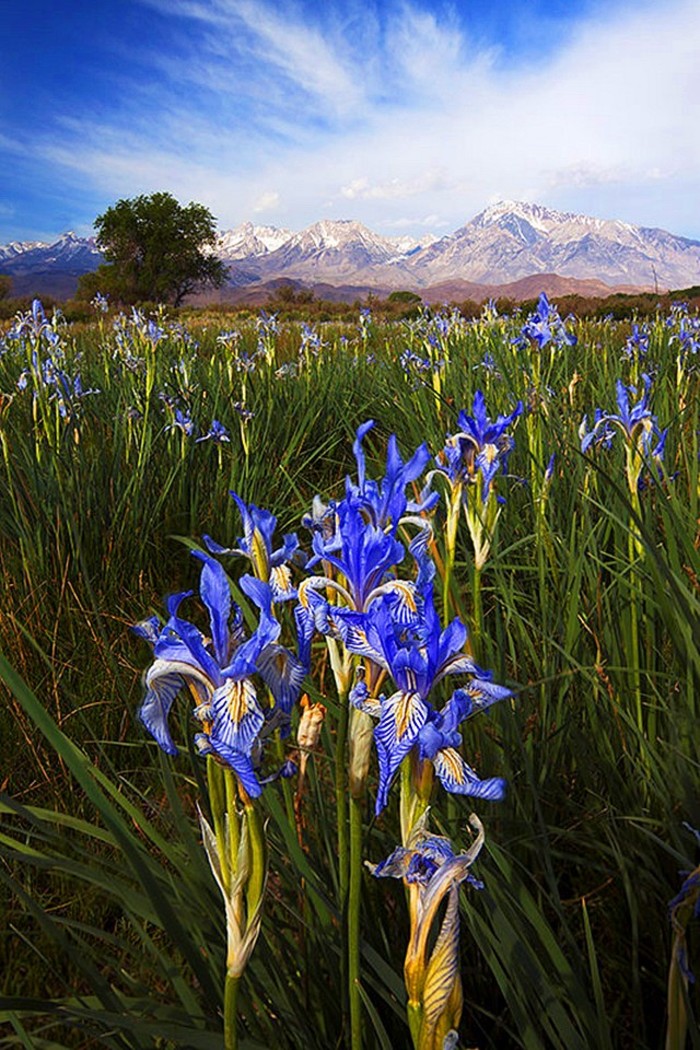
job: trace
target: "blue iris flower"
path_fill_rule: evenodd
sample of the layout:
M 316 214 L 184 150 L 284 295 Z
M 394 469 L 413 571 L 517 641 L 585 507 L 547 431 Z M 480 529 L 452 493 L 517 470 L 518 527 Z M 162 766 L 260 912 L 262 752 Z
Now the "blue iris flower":
M 235 771 L 248 795 L 255 798 L 262 792 L 256 771 L 261 759 L 261 739 L 287 716 L 291 700 L 298 691 L 303 670 L 293 656 L 276 643 L 281 627 L 272 614 L 272 594 L 268 584 L 247 575 L 240 578 L 239 587 L 259 610 L 259 624 L 249 638 L 244 637 L 241 610 L 232 601 L 228 578 L 218 562 L 197 550 L 192 553 L 202 561 L 199 595 L 209 614 L 209 637 L 179 615 L 180 604 L 193 592 L 181 592 L 170 597 L 167 602 L 169 618 L 163 627 L 155 616 L 134 627 L 135 632 L 152 643 L 155 659 L 144 675 L 145 697 L 139 711 L 140 719 L 162 749 L 171 756 L 179 753 L 168 728 L 168 719 L 173 702 L 182 689 L 188 685 L 195 701 L 194 715 L 204 730 L 194 738 L 201 754 L 213 753 Z M 257 672 L 268 685 L 279 707 L 263 711 L 251 677 Z
M 582 452 L 586 453 L 593 443 L 609 445 L 616 429 L 622 432 L 624 439 L 630 446 L 637 447 L 643 455 L 651 455 L 658 461 L 662 461 L 667 431 L 660 431 L 656 418 L 648 407 L 651 388 L 651 378 L 645 372 L 642 376 L 644 389 L 640 392 L 636 387 L 623 384 L 621 380 L 617 380 L 616 387 L 618 413 L 606 413 L 597 408 L 594 419 L 592 430 L 587 431 L 587 416 L 583 419 L 579 431 Z M 640 395 L 634 404 L 630 404 L 630 397 Z
M 313 555 L 307 563 L 307 569 L 313 569 L 319 562 L 324 562 L 336 568 L 343 577 L 351 598 L 350 604 L 356 609 L 362 609 L 370 593 L 379 586 L 389 570 L 403 560 L 405 552 L 403 545 L 389 532 L 385 532 L 382 528 L 365 520 L 358 505 L 354 501 L 344 500 L 337 507 L 336 531 L 330 539 L 324 539 L 323 533 L 317 531 L 312 538 Z
M 31 311 L 18 315 L 15 324 L 8 334 L 8 338 L 19 339 L 25 336 L 29 336 L 31 344 L 37 344 L 43 340 L 49 343 L 55 352 L 59 349 L 60 335 L 56 326 L 61 313 L 55 309 L 52 321 L 47 319 L 42 303 L 39 299 L 33 299 Z
M 175 407 L 174 412 L 173 421 L 165 427 L 165 431 L 169 431 L 177 429 L 181 430 L 185 436 L 190 437 L 195 433 L 195 425 L 188 410 L 183 411 L 182 409 Z
M 551 342 L 558 348 L 577 345 L 577 337 L 567 330 L 555 307 L 550 303 L 546 294 L 541 292 L 536 311 L 531 315 L 521 329 L 520 339 L 533 340 L 541 349 Z
M 236 540 L 236 546 L 227 548 L 220 545 L 207 535 L 203 537 L 208 550 L 216 554 L 236 554 L 246 557 L 251 563 L 256 577 L 270 584 L 274 602 L 285 601 L 296 597 L 296 592 L 292 584 L 288 563 L 296 553 L 299 546 L 296 534 L 284 534 L 281 548 L 273 549 L 273 538 L 277 523 L 276 517 L 269 511 L 244 502 L 234 491 L 229 492 L 241 513 L 244 535 Z
M 649 349 L 650 341 L 649 326 L 645 323 L 641 328 L 637 323 L 633 323 L 631 327 L 631 333 L 626 342 L 623 351 L 626 357 L 630 358 L 646 356 Z
M 209 431 L 204 435 L 196 439 L 196 443 L 200 443 L 209 440 L 213 441 L 217 445 L 230 442 L 230 436 L 225 426 L 215 419 L 213 419 Z
M 430 761 L 441 783 L 449 792 L 496 800 L 503 799 L 506 784 L 501 778 L 479 779 L 457 751 L 462 740 L 457 727 L 471 715 L 512 694 L 508 689 L 492 682 L 492 674 L 479 668 L 464 650 L 468 631 L 457 618 L 442 630 L 434 605 L 432 582 L 427 582 L 422 589 L 414 589 L 412 606 L 400 602 L 391 594 L 383 594 L 371 603 L 366 614 L 340 609 L 333 611 L 334 623 L 347 649 L 373 662 L 390 674 L 397 688 L 391 696 L 371 697 L 362 676 L 351 692 L 350 699 L 355 706 L 379 719 L 375 732 L 379 770 L 376 812 L 380 813 L 386 805 L 392 780 L 404 757 L 417 747 L 419 759 Z M 445 676 L 468 675 L 468 686 L 455 691 L 440 712 L 435 709 L 429 699 L 432 690 Z
M 482 488 L 482 498 L 484 502 L 488 499 L 493 481 L 499 469 L 506 473 L 509 456 L 515 444 L 514 438 L 506 431 L 523 412 L 523 401 L 518 401 L 512 412 L 507 415 L 498 415 L 495 421 L 489 417 L 483 392 L 478 389 L 474 395 L 471 415 L 464 411 L 459 412 L 457 424 L 458 432 L 449 438 L 436 459 L 439 469 L 446 474 L 452 485 L 459 483 L 474 483 L 480 475 Z
M 356 485 L 348 476 L 346 480 L 346 499 L 355 503 L 375 526 L 384 530 L 389 529 L 395 534 L 400 521 L 407 513 L 415 514 L 432 509 L 439 498 L 438 493 L 431 493 L 419 501 L 410 500 L 406 494 L 406 488 L 420 477 L 431 458 L 426 443 L 421 444 L 408 461 L 404 463 L 398 449 L 397 437 L 393 434 L 388 439 L 386 468 L 384 476 L 379 482 L 366 478 L 366 462 L 362 443 L 365 436 L 374 426 L 374 421 L 368 420 L 357 429 L 353 449 L 357 466 L 357 481 Z
M 406 463 L 402 460 L 394 434 L 389 438 L 385 476 L 379 481 L 367 478 L 365 457 L 362 443 L 365 436 L 374 425 L 374 421 L 367 421 L 358 428 L 353 448 L 357 465 L 357 482 L 346 477 L 346 495 L 342 501 L 324 506 L 319 500 L 315 501 L 314 515 L 305 517 L 305 523 L 313 532 L 312 542 L 313 554 L 306 566 L 310 571 L 322 563 L 334 567 L 343 579 L 342 590 L 347 605 L 356 610 L 362 610 L 373 592 L 383 584 L 391 570 L 403 560 L 406 550 L 396 536 L 400 523 L 411 520 L 419 526 L 419 532 L 408 548 L 421 564 L 429 526 L 427 521 L 414 516 L 431 509 L 439 497 L 437 493 L 429 493 L 419 501 L 409 500 L 405 489 L 421 475 L 430 457 L 427 447 L 423 443 Z M 324 576 L 308 579 L 309 585 L 326 586 L 327 581 Z M 312 586 L 304 589 L 311 603 Z
M 475 858 L 475 851 L 468 853 L 456 853 L 450 839 L 429 833 L 420 826 L 408 847 L 399 846 L 386 858 L 375 865 L 367 865 L 374 876 L 378 878 L 392 877 L 404 879 L 408 884 L 417 884 L 424 896 L 440 869 L 447 865 L 450 871 L 460 870 L 459 882 L 466 881 L 479 890 L 483 889 L 484 883 L 471 875 L 467 868 Z

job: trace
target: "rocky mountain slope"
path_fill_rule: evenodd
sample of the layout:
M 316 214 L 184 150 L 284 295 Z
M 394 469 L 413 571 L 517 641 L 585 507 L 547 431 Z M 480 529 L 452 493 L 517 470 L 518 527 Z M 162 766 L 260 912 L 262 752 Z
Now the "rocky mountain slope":
M 491 205 L 450 235 L 420 239 L 383 237 L 353 220 L 322 220 L 299 232 L 247 223 L 221 234 L 216 250 L 228 266 L 231 286 L 240 289 L 284 278 L 309 285 L 362 286 L 385 290 L 402 288 L 420 291 L 452 282 L 468 282 L 482 286 L 499 286 L 540 274 L 601 283 L 613 287 L 635 287 L 662 291 L 700 284 L 700 242 L 657 229 L 640 227 L 617 220 L 607 220 L 551 210 L 536 204 L 506 201 Z M 52 244 L 17 242 L 0 247 L 0 271 L 12 275 L 15 294 L 46 294 L 53 282 L 65 294 L 68 287 L 76 288 L 79 275 L 94 269 L 103 261 L 94 240 L 67 233 Z

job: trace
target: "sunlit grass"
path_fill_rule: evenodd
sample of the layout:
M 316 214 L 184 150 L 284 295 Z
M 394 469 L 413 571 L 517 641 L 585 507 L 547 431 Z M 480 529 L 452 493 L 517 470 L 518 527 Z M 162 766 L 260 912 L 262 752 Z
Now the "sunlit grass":
M 233 544 L 241 526 L 229 489 L 276 514 L 281 531 L 297 531 L 314 495 L 341 496 L 357 425 L 372 417 L 378 424 L 364 444 L 370 462 L 382 464 L 389 433 L 407 455 L 425 440 L 435 455 L 481 389 L 492 417 L 526 406 L 513 428 L 515 446 L 497 492 L 504 497 L 475 604 L 473 554 L 465 518 L 459 520 L 450 596 L 454 612 L 478 631 L 479 659 L 517 694 L 464 736 L 476 768 L 495 769 L 510 781 L 507 801 L 481 810 L 488 837 L 478 868 L 487 890 L 463 896 L 464 1047 L 654 1047 L 662 1045 L 671 936 L 666 906 L 680 886 L 679 870 L 695 867 L 695 843 L 682 824 L 700 825 L 696 690 L 700 680 L 699 385 L 695 351 L 680 338 L 691 322 L 680 314 L 651 323 L 646 357 L 625 350 L 631 325 L 608 320 L 574 323 L 576 347 L 516 342 L 524 319 L 488 316 L 471 323 L 446 314 L 407 324 L 318 324 L 321 349 L 300 354 L 303 335 L 295 323 L 263 336 L 258 321 L 203 315 L 183 329 L 161 318 L 69 328 L 57 327 L 57 348 L 39 331 L 5 337 L 0 358 L 0 641 L 6 685 L 0 721 L 3 879 L 8 905 L 0 943 L 1 1008 L 14 1011 L 0 1046 L 220 1047 L 222 919 L 198 840 L 195 807 L 201 770 L 195 755 L 169 766 L 146 741 L 135 719 L 145 655 L 127 628 L 197 577 L 183 539 Z M 242 988 L 243 1046 L 343 1046 L 334 784 L 333 717 L 309 769 L 301 842 L 280 793 L 266 792 L 271 849 L 269 898 L 261 937 Z M 362 963 L 366 1046 L 407 1046 L 401 966 L 406 930 L 401 889 L 363 881 Z M 639 386 L 643 371 L 654 374 L 652 412 L 668 433 L 663 477 L 649 471 L 637 505 L 628 497 L 623 446 L 580 453 L 579 424 L 599 406 L 614 406 L 616 379 Z M 393 848 L 394 803 L 384 819 L 363 812 L 368 859 L 377 860 Z M 457 842 L 465 842 L 466 804 L 436 803 L 435 820 Z M 333 706 L 330 671 L 318 651 L 313 681 Z M 49 356 L 71 382 L 67 391 L 47 382 L 41 363 Z M 444 565 L 445 501 L 436 511 L 436 554 Z M 227 429 L 229 442 L 200 441 L 215 419 Z M 176 423 L 176 409 L 192 418 L 196 430 L 189 436 Z M 630 527 L 641 540 L 640 552 L 630 548 Z

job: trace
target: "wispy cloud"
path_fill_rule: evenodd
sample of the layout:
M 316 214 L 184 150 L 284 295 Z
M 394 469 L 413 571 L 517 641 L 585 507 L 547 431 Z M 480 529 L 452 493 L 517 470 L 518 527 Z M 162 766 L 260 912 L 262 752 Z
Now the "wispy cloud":
M 373 184 L 368 177 L 361 177 L 354 180 L 340 189 L 341 196 L 348 200 L 400 200 L 444 189 L 448 184 L 446 173 L 441 169 L 431 169 L 411 179 L 393 178 L 386 182 Z
M 257 214 L 273 211 L 280 205 L 280 196 L 277 191 L 271 190 L 262 193 L 253 204 L 253 212 Z
M 231 86 L 250 92 L 251 85 L 264 82 L 273 99 L 282 102 L 284 86 L 303 92 L 313 107 L 338 116 L 355 109 L 365 103 L 364 87 L 348 60 L 348 49 L 345 42 L 311 24 L 301 11 L 278 3 L 266 3 L 259 0 L 213 0 L 208 4 L 188 3 L 177 6 L 176 14 L 198 23 L 205 31 L 198 41 L 216 67 L 198 62 L 203 79 L 220 78 L 223 72 Z M 173 5 L 165 0 L 143 0 L 165 13 L 173 14 Z M 193 72 L 186 68 L 184 76 L 191 77 Z M 248 79 L 242 81 L 240 75 L 242 69 Z
M 429 216 L 435 228 L 456 227 L 495 196 L 522 198 L 700 235 L 700 221 L 688 201 L 700 192 L 700 9 L 697 0 L 659 0 L 655 6 L 612 3 L 571 24 L 561 46 L 508 63 L 492 44 L 484 45 L 464 9 L 420 0 L 358 0 L 303 6 L 301 0 L 139 0 L 144 6 L 168 16 L 169 49 L 143 43 L 138 62 L 153 72 L 147 82 L 134 76 L 114 107 L 84 105 L 82 115 L 60 114 L 53 131 L 39 125 L 25 138 L 0 145 L 68 174 L 110 199 L 166 188 L 182 198 L 204 201 L 225 228 L 256 215 L 296 228 L 327 214 L 356 217 L 378 228 L 423 228 Z

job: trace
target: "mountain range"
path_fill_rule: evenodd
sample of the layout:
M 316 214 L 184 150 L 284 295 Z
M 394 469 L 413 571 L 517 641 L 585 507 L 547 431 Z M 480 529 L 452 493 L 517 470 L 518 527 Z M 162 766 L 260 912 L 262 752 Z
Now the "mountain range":
M 214 297 L 221 299 L 263 301 L 265 289 L 283 280 L 311 288 L 328 287 L 335 298 L 366 293 L 384 294 L 397 289 L 415 290 L 428 301 L 444 298 L 485 298 L 496 289 L 523 286 L 522 298 L 531 296 L 538 282 L 544 290 L 602 296 L 611 291 L 646 289 L 661 291 L 700 284 L 700 242 L 657 229 L 552 210 L 536 204 L 502 201 L 488 207 L 451 234 L 420 239 L 383 237 L 354 220 L 321 220 L 299 232 L 249 223 L 221 233 L 215 252 L 228 265 L 229 284 Z M 13 294 L 52 294 L 64 297 L 74 293 L 79 275 L 94 269 L 103 261 L 95 240 L 66 233 L 54 243 L 16 242 L 0 247 L 0 270 L 13 278 Z

